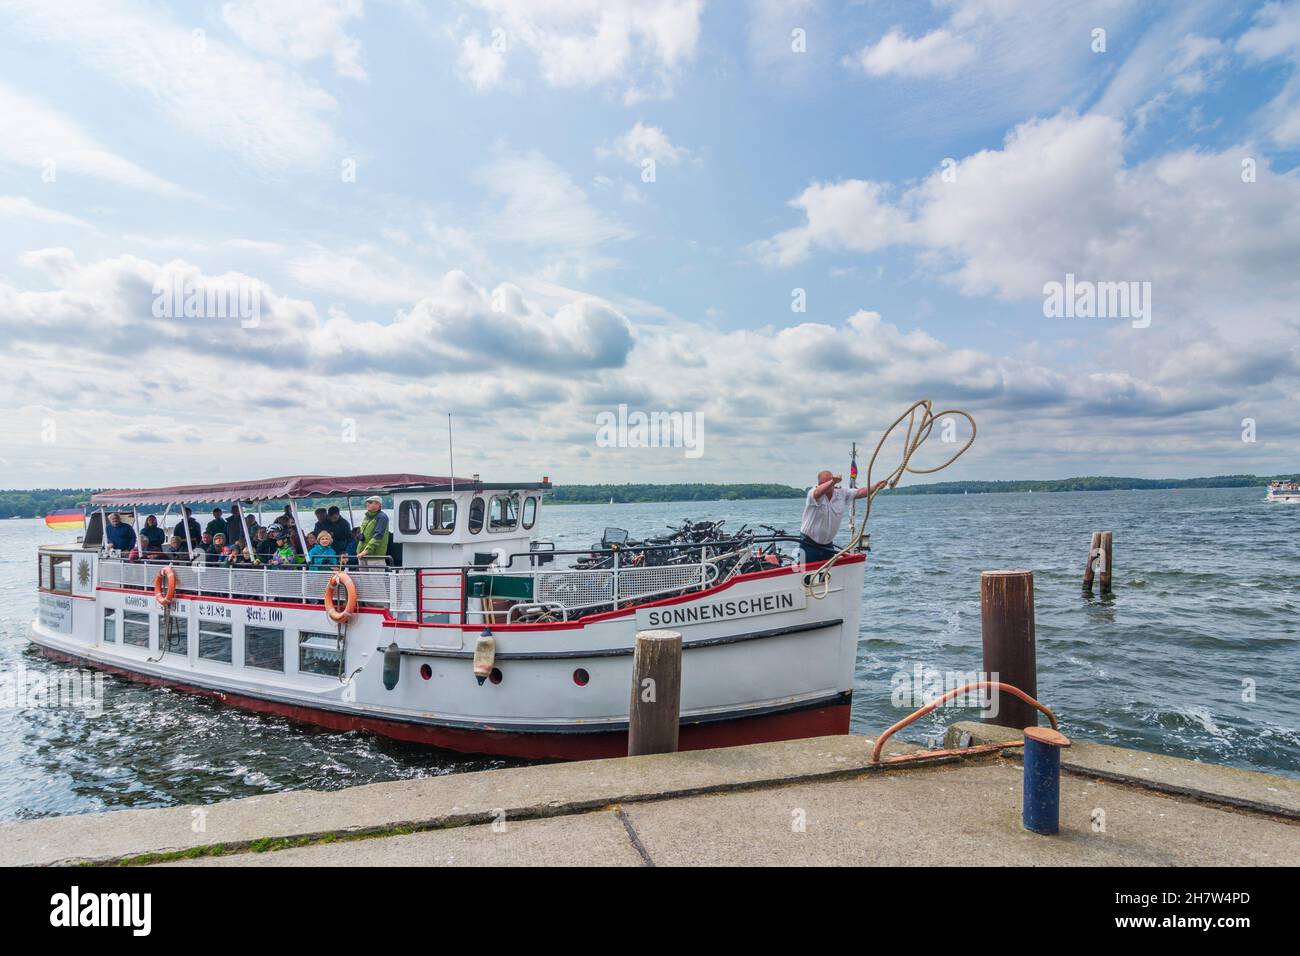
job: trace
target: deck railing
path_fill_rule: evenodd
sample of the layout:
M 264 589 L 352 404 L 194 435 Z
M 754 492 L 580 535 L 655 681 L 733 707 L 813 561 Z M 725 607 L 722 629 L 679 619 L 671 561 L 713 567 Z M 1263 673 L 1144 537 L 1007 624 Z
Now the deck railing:
M 176 576 L 178 594 L 197 596 L 216 596 L 304 604 L 322 602 L 327 584 L 334 572 L 330 570 L 310 570 L 293 567 L 246 567 L 194 566 L 187 564 L 171 564 Z M 391 569 L 347 569 L 356 585 L 359 604 L 387 608 L 396 616 L 413 615 L 416 611 L 417 570 L 395 568 Z M 135 562 L 114 558 L 101 558 L 99 562 L 99 584 L 152 591 L 156 576 L 169 562 Z
M 528 552 L 508 556 L 501 567 L 349 568 L 361 605 L 386 608 L 396 617 L 428 623 L 504 623 L 541 615 L 554 620 L 570 620 L 593 613 L 708 588 L 724 580 L 718 564 L 734 559 L 735 552 L 716 553 L 708 544 L 698 546 L 697 560 L 663 564 L 648 563 L 656 553 L 671 550 L 662 546 L 637 546 L 600 552 L 578 551 Z M 157 573 L 170 564 L 176 574 L 178 594 L 311 604 L 320 604 L 334 570 L 308 570 L 303 567 L 230 567 L 160 561 L 129 561 L 113 556 L 100 556 L 99 584 L 152 591 Z M 518 601 L 508 612 L 488 606 L 485 599 L 502 596 L 490 587 L 483 593 L 466 592 L 467 574 L 487 574 L 490 585 L 496 579 L 532 578 L 531 598 Z M 608 566 L 560 568 L 540 563 L 540 556 L 589 558 L 602 553 L 608 557 Z M 785 543 L 795 539 L 774 536 L 754 541 Z

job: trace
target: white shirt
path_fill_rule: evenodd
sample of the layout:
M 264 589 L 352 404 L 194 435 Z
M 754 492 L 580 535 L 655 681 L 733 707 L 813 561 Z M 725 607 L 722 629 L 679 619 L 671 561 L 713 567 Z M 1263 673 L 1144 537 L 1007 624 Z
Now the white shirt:
M 801 523 L 801 533 L 820 544 L 829 545 L 838 533 L 845 512 L 857 490 L 836 486 L 825 497 L 818 499 L 814 497 L 816 486 L 808 491 Z

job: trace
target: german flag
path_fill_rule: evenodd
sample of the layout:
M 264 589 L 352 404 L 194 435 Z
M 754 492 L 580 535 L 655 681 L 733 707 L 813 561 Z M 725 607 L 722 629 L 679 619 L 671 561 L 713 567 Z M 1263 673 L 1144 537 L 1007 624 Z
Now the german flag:
M 84 528 L 84 522 L 85 516 L 82 508 L 56 510 L 46 515 L 45 520 L 46 525 L 50 528 L 62 530 L 79 529 Z

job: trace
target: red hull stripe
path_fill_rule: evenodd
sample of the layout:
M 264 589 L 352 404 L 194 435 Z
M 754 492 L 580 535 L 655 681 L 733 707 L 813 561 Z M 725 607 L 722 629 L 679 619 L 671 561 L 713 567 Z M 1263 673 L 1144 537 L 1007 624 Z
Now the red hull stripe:
M 391 720 L 282 702 L 206 688 L 141 673 L 39 645 L 43 655 L 61 661 L 87 665 L 138 682 L 171 688 L 220 701 L 246 710 L 279 716 L 337 731 L 366 731 L 390 738 L 465 753 L 535 759 L 583 760 L 627 755 L 626 731 L 587 733 L 531 733 L 473 730 Z M 680 728 L 679 749 L 694 750 L 849 733 L 851 695 L 847 693 L 841 698 L 825 705 L 718 722 L 685 724 Z

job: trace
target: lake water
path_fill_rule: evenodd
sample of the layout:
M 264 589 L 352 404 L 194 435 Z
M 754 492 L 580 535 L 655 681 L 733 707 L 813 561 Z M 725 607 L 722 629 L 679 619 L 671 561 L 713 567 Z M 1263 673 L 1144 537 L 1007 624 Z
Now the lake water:
M 875 733 L 909 712 L 890 703 L 895 675 L 911 673 L 917 665 L 942 672 L 980 669 L 979 573 L 983 570 L 1026 567 L 1035 571 L 1039 699 L 1056 711 L 1067 734 L 1083 739 L 1300 777 L 1300 506 L 1267 505 L 1262 488 L 1205 490 L 949 496 L 880 496 L 873 511 L 854 700 L 854 732 Z M 0 708 L 0 819 L 221 800 L 288 789 L 333 789 L 370 782 L 504 766 L 506 761 L 458 756 L 357 733 L 337 734 L 227 708 L 213 702 L 108 678 L 104 713 L 96 718 L 75 710 Z M 542 531 L 561 547 L 587 546 L 607 524 L 649 535 L 680 519 L 726 518 L 729 526 L 764 523 L 797 531 L 800 500 L 547 507 Z M 71 539 L 36 520 L 0 520 L 0 673 L 60 668 L 28 647 L 27 628 L 36 611 L 36 547 Z M 1080 580 L 1092 530 L 1115 531 L 1115 596 L 1105 599 L 1081 597 Z M 918 742 L 975 711 L 941 708 L 903 735 Z

